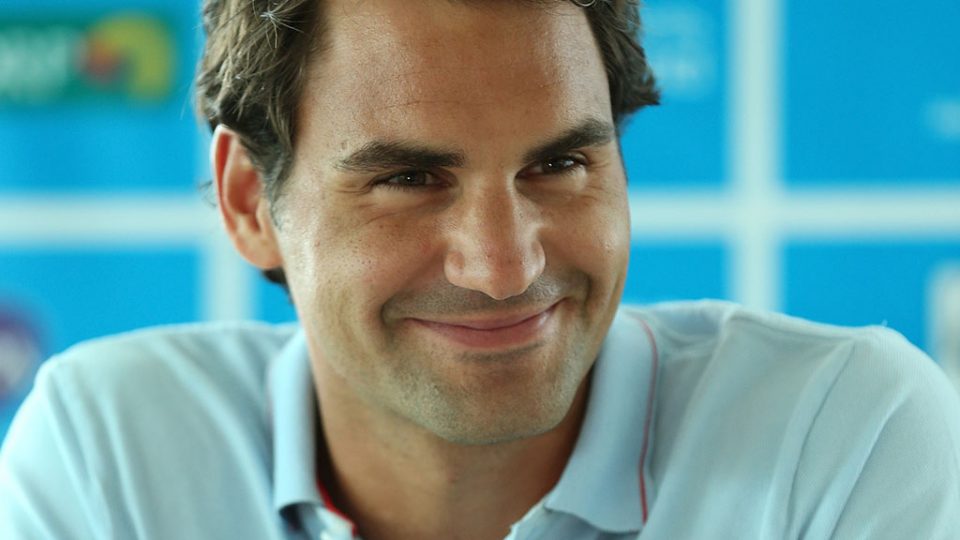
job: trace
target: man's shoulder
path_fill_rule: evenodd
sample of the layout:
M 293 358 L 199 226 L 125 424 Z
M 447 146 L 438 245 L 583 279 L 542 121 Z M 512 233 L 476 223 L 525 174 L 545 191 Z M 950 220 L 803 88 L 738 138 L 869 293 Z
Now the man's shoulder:
M 960 400 L 938 366 L 897 332 L 882 326 L 851 328 L 823 324 L 720 302 L 683 302 L 627 311 L 651 328 L 661 356 L 651 468 L 658 489 L 656 506 L 667 516 L 700 516 L 670 531 L 677 537 L 702 537 L 712 530 L 739 530 L 742 537 L 797 537 L 796 528 L 817 520 L 808 530 L 826 538 L 845 512 L 852 521 L 883 523 L 878 507 L 897 510 L 897 498 L 873 505 L 883 486 L 895 485 L 916 502 L 924 498 L 917 494 L 928 487 L 946 500 L 956 500 L 957 457 L 960 446 Z M 751 508 L 761 503 L 771 510 L 750 521 L 728 508 Z
M 245 532 L 265 538 L 277 525 L 269 514 L 260 511 L 270 506 L 271 444 L 269 374 L 273 359 L 281 356 L 287 343 L 296 343 L 294 326 L 219 322 L 151 328 L 83 342 L 48 360 L 38 373 L 34 387 L 16 416 L 0 454 L 0 483 L 6 482 L 21 494 L 16 502 L 0 495 L 0 514 L 21 504 L 33 505 L 31 511 L 16 514 L 22 525 L 34 518 L 47 527 L 45 515 L 68 515 L 89 523 L 106 537 L 133 537 L 134 531 L 153 530 L 161 537 L 175 537 L 159 531 L 223 531 L 240 522 Z M 222 512 L 206 512 L 226 495 L 244 518 L 237 522 Z M 186 537 L 211 537 L 205 532 Z M 131 514 L 144 521 L 130 521 Z
M 141 366 L 159 360 L 168 365 L 180 362 L 215 365 L 224 363 L 262 365 L 280 350 L 298 329 L 294 323 L 276 325 L 253 321 L 214 321 L 149 327 L 84 341 L 72 346 L 49 360 L 51 364 L 82 364 L 82 368 L 109 369 L 131 363 Z
M 186 397 L 208 398 L 223 394 L 244 394 L 247 399 L 259 400 L 264 390 L 264 381 L 270 361 L 276 356 L 296 331 L 295 324 L 273 325 L 249 321 L 232 322 L 209 322 L 151 327 L 82 342 L 53 357 L 43 365 L 38 376 L 38 384 L 54 384 L 64 391 L 74 392 L 85 397 L 107 396 L 127 393 L 148 397 L 179 399 Z
M 628 308 L 624 312 L 648 326 L 658 349 L 660 364 L 659 386 L 664 413 L 681 415 L 699 405 L 719 406 L 728 411 L 761 409 L 768 416 L 790 417 L 802 409 L 814 414 L 828 399 L 850 402 L 849 413 L 864 407 L 868 412 L 897 407 L 905 399 L 918 398 L 932 403 L 946 401 L 952 407 L 956 401 L 955 392 L 938 365 L 896 331 L 884 326 L 845 327 L 815 322 L 782 314 L 750 309 L 729 302 L 699 301 L 658 304 L 638 309 Z
M 210 321 L 156 326 L 143 328 L 87 340 L 77 343 L 54 357 L 53 361 L 82 362 L 114 361 L 109 359 L 137 357 L 137 353 L 151 355 L 171 355 L 177 357 L 190 356 L 201 352 L 220 351 L 227 353 L 235 353 L 239 350 L 246 350 L 248 355 L 279 350 L 298 329 L 296 323 L 273 324 L 256 321 Z
M 852 327 L 827 324 L 775 312 L 753 309 L 731 302 L 711 300 L 667 302 L 640 307 L 625 306 L 621 311 L 638 321 L 642 321 L 652 329 L 660 347 L 667 356 L 680 357 L 697 356 L 704 357 L 743 356 L 760 363 L 809 362 L 830 361 L 883 364 L 893 368 L 900 364 L 917 362 L 930 363 L 928 357 L 893 329 L 878 325 Z

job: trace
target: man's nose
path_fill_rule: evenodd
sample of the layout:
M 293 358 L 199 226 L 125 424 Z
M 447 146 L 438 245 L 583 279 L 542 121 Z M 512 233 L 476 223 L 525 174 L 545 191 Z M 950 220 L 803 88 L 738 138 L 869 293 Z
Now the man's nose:
M 454 220 L 449 229 L 449 244 L 444 263 L 444 270 L 447 280 L 453 285 L 482 292 L 494 299 L 501 300 L 521 294 L 542 274 L 546 262 L 540 236 L 543 223 L 537 206 L 513 190 L 490 188 L 482 192 L 464 195 L 454 206 Z

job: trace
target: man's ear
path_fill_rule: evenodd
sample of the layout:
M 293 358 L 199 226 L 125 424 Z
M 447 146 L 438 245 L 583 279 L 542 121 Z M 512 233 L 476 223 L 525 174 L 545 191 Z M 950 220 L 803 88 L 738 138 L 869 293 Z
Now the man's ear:
M 213 133 L 210 155 L 219 208 L 228 235 L 242 257 L 261 270 L 282 267 L 282 259 L 277 243 L 268 200 L 260 174 L 250 159 L 237 133 L 225 126 L 219 125 Z

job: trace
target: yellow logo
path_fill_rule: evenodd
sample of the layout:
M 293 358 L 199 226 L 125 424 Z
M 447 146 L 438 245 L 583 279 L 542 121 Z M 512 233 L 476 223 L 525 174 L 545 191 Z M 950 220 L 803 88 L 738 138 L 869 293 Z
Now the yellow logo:
M 110 17 L 95 24 L 90 30 L 85 41 L 85 49 L 83 71 L 92 84 L 106 86 L 120 84 L 133 97 L 146 100 L 156 100 L 169 94 L 173 85 L 174 73 L 174 44 L 168 28 L 155 18 L 136 14 L 124 14 Z

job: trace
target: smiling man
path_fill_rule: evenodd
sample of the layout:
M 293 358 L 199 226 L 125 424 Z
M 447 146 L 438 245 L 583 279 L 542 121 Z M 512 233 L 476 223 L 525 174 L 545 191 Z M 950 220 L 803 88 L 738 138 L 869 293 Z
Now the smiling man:
M 960 527 L 960 405 L 935 365 L 891 330 L 834 328 L 717 302 L 678 303 L 639 309 L 620 308 L 629 251 L 628 199 L 617 133 L 627 114 L 658 100 L 637 36 L 637 6 L 629 1 L 301 0 L 206 0 L 203 11 L 208 38 L 198 77 L 199 108 L 215 129 L 210 153 L 220 212 L 237 251 L 289 291 L 299 319 L 297 327 L 215 323 L 147 330 L 79 345 L 46 364 L 0 455 L 0 538 L 309 538 L 313 539 L 502 538 L 956 538 Z

